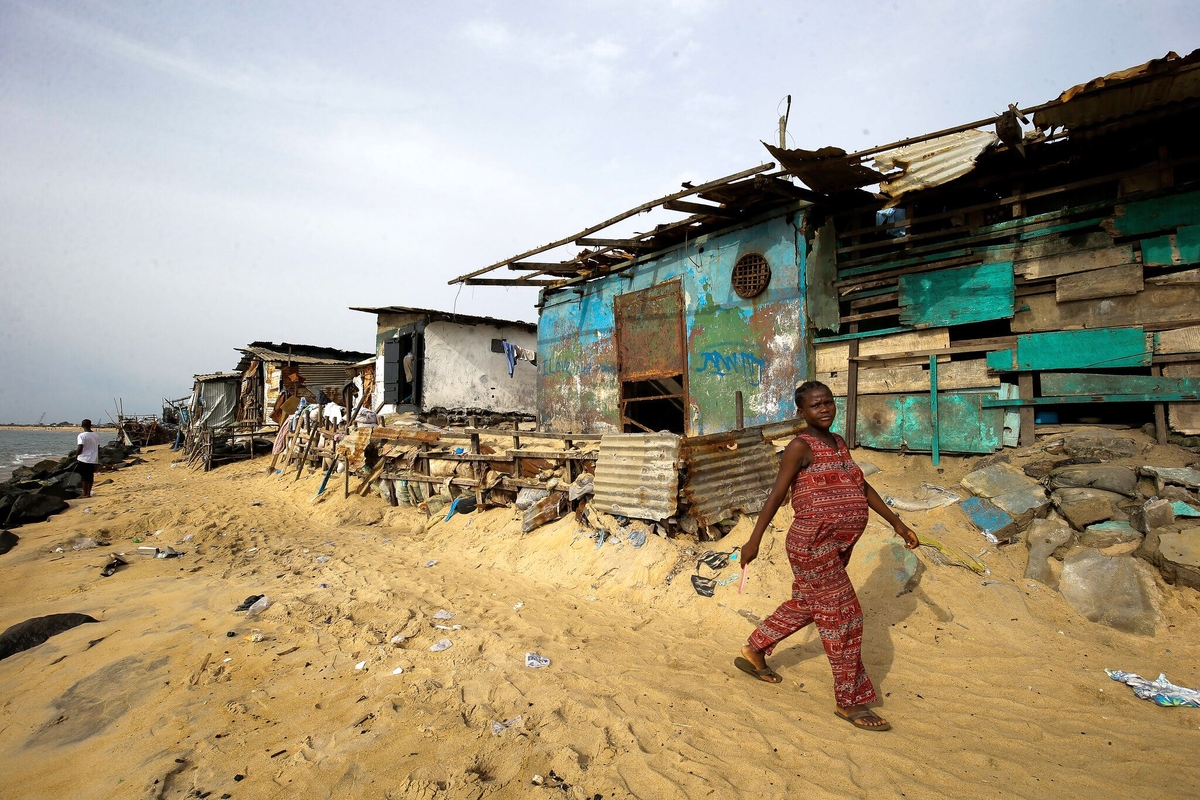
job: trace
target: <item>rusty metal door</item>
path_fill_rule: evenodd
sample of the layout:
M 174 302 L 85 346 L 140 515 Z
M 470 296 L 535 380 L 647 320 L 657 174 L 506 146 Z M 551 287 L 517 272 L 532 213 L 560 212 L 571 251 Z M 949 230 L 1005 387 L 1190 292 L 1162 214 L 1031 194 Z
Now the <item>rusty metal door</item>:
M 667 428 L 683 434 L 683 410 L 687 395 L 687 374 L 681 281 L 677 279 L 647 289 L 618 296 L 614 302 L 622 419 L 623 427 L 647 431 L 652 429 L 632 418 L 640 415 L 631 412 L 630 404 L 655 403 L 667 410 L 673 420 Z M 678 423 L 673 421 L 677 409 Z

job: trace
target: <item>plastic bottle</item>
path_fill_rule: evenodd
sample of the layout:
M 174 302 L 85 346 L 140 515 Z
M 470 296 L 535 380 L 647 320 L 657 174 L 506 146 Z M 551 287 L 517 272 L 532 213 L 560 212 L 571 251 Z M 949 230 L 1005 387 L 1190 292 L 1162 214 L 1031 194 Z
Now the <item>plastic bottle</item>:
M 250 618 L 256 617 L 264 611 L 271 605 L 271 601 L 268 597 L 264 595 L 252 604 L 246 611 L 246 616 Z

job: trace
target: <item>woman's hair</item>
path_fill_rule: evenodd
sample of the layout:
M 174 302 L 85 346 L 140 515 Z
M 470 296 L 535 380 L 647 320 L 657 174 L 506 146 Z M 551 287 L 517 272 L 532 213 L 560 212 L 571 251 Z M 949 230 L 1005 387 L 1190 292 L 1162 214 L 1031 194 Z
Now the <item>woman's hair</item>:
M 832 392 L 827 385 L 819 381 L 811 380 L 803 383 L 798 386 L 795 391 L 795 402 L 798 412 L 802 406 L 802 398 L 804 394 L 810 391 L 821 389 Z

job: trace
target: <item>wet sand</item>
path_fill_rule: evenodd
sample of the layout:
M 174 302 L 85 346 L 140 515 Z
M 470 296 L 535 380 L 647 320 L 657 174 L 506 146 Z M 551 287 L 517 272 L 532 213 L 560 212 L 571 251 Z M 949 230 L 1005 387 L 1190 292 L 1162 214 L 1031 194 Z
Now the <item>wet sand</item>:
M 1055 592 L 1023 578 L 1025 547 L 989 547 L 955 508 L 902 514 L 918 531 L 981 556 L 992 572 L 983 577 L 921 557 L 922 569 L 903 594 L 903 550 L 891 531 L 874 520 L 856 551 L 851 571 L 866 612 L 864 657 L 894 731 L 862 733 L 834 717 L 830 671 L 815 632 L 805 631 L 780 647 L 772 662 L 785 681 L 777 686 L 755 682 L 731 665 L 752 624 L 787 596 L 790 579 L 781 539 L 791 512 L 781 511 L 742 596 L 735 581 L 699 598 L 688 580 L 699 552 L 741 544 L 751 531 L 748 519 L 717 545 L 650 537 L 640 549 L 621 536 L 598 548 L 571 516 L 524 536 L 508 508 L 458 517 L 427 529 L 416 511 L 389 508 L 377 497 L 342 499 L 340 479 L 313 505 L 319 474 L 300 480 L 264 474 L 265 460 L 227 465 L 207 474 L 170 467 L 173 453 L 161 446 L 144 455 L 150 463 L 116 473 L 62 516 L 18 530 L 20 545 L 0 559 L 0 628 L 50 612 L 84 612 L 100 619 L 0 662 L 0 763 L 5 764 L 3 795 L 31 798 L 228 797 L 468 798 L 541 796 L 534 774 L 569 798 L 778 797 L 1126 798 L 1200 796 L 1200 710 L 1157 708 L 1103 674 L 1109 666 L 1200 687 L 1200 594 L 1162 585 L 1162 618 L 1153 639 L 1088 623 Z M 923 458 L 863 452 L 884 471 L 869 478 L 880 491 L 908 491 L 925 479 L 953 487 L 971 462 L 946 458 L 941 475 Z M 263 592 L 275 603 L 256 621 L 232 610 L 247 596 Z M 138 557 L 133 538 L 187 552 L 180 560 Z M 107 579 L 99 575 L 110 551 L 124 551 L 131 564 Z M 74 552 L 69 543 L 78 535 L 108 538 L 112 547 Z M 544 670 L 524 666 L 527 651 L 552 659 Z M 492 724 L 521 716 L 521 721 L 493 736 Z M 428 649 L 442 637 L 454 642 L 444 653 Z M 447 622 L 432 619 L 441 608 L 455 613 Z

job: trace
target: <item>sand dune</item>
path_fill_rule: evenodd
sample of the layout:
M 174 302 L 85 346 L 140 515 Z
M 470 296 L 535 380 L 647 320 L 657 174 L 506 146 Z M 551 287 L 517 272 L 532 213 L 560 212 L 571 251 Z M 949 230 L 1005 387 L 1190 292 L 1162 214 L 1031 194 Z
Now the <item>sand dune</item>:
M 745 541 L 748 519 L 716 546 L 650 536 L 636 549 L 622 530 L 599 548 L 571 516 L 524 536 L 509 509 L 460 516 L 425 529 L 423 516 L 372 497 L 311 501 L 319 480 L 264 475 L 264 461 L 226 466 L 206 475 L 170 466 L 172 453 L 161 448 L 58 518 L 20 529 L 21 544 L 0 559 L 0 628 L 43 614 L 78 611 L 100 619 L 0 662 L 0 754 L 7 778 L 0 795 L 31 798 L 200 797 L 284 798 L 671 797 L 1194 797 L 1200 795 L 1200 710 L 1156 708 L 1105 676 L 1105 666 L 1200 687 L 1200 596 L 1162 585 L 1162 622 L 1154 639 L 1126 634 L 1085 621 L 1055 592 L 1024 579 L 1025 547 L 989 548 L 953 508 L 904 515 L 919 530 L 982 557 L 992 572 L 985 578 L 920 557 L 919 571 L 901 594 L 913 565 L 891 532 L 873 521 L 850 570 L 866 608 L 865 659 L 895 729 L 887 734 L 861 732 L 834 718 L 830 671 L 814 631 L 780 648 L 772 662 L 785 679 L 779 687 L 753 682 L 731 664 L 752 625 L 786 596 L 791 579 L 778 535 L 765 546 L 743 596 L 732 582 L 703 599 L 689 585 L 697 553 Z M 951 486 L 967 464 L 950 458 L 939 475 L 922 458 L 868 454 L 884 471 L 871 479 L 883 491 L 931 479 Z M 98 575 L 110 551 L 137 552 L 134 537 L 187 552 L 178 560 L 129 555 L 130 565 L 108 579 Z M 275 603 L 256 620 L 232 611 L 246 596 L 264 593 Z M 109 539 L 112 547 L 72 552 L 77 535 Z M 524 666 L 527 651 L 552 659 L 544 670 Z M 428 649 L 443 637 L 454 643 L 442 653 Z M 777 533 L 787 529 L 790 511 L 774 520 Z M 492 724 L 521 718 L 496 736 Z M 449 621 L 432 620 L 441 608 L 455 613 Z

